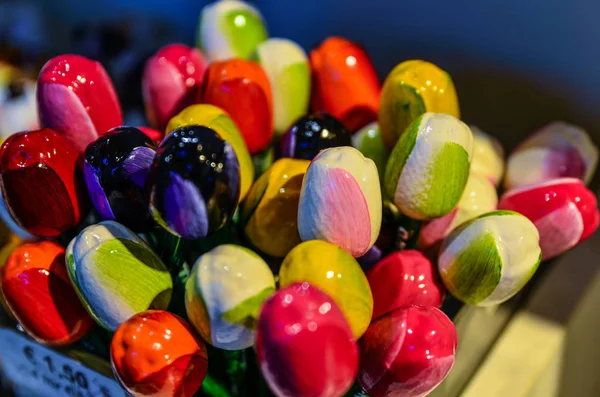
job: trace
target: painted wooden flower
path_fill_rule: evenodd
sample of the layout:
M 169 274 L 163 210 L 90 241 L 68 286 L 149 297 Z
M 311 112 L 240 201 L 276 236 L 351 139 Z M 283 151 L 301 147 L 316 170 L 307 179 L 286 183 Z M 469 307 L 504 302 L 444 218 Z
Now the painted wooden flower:
M 41 343 L 53 346 L 66 346 L 80 339 L 94 326 L 94 321 L 88 314 L 79 300 L 68 276 L 65 264 L 65 249 L 56 243 L 48 241 L 25 244 L 15 249 L 9 256 L 1 271 L 1 283 L 2 293 L 12 313 L 26 332 L 36 340 Z
M 204 126 L 193 125 L 176 129 L 165 138 L 159 147 L 148 178 L 147 187 L 150 195 L 149 202 L 150 210 L 156 222 L 173 234 L 190 239 L 206 237 L 221 228 L 233 215 L 238 205 L 240 183 L 239 164 L 232 145 L 220 138 L 214 130 Z
M 413 305 L 441 307 L 444 297 L 444 289 L 438 276 L 436 268 L 427 257 L 417 250 L 406 250 L 395 252 L 385 257 L 366 273 L 373 296 L 374 305 L 373 314 L 373 320 L 398 308 Z
M 374 244 L 379 234 L 382 219 L 382 201 L 377 169 L 373 161 L 365 157 L 357 150 L 351 147 L 340 147 L 323 150 L 312 160 L 304 178 L 300 195 L 298 218 L 298 227 L 300 236 L 303 241 L 318 239 L 330 242 L 346 250 L 354 257 L 359 257 L 366 253 Z
M 215 62 L 210 65 L 206 72 L 203 91 L 200 102 L 214 105 L 221 108 L 229 114 L 241 132 L 249 152 L 254 155 L 266 149 L 273 137 L 273 103 L 270 83 L 266 73 L 258 63 L 241 59 L 232 59 L 225 61 Z
M 0 150 L 0 187 L 4 201 L 11 215 L 19 227 L 36 236 L 43 237 L 54 237 L 74 228 L 86 214 L 89 202 L 79 160 L 79 154 L 64 136 L 48 128 L 14 134 L 5 141 Z
M 282 263 L 279 273 L 279 287 L 285 287 L 297 282 L 307 282 L 328 294 L 339 306 L 349 323 L 353 333 L 357 339 L 365 332 L 371 319 L 373 311 L 373 297 L 366 277 L 357 261 L 344 250 L 329 243 L 318 240 L 311 240 L 300 244 L 291 250 Z
M 162 48 L 146 62 L 142 78 L 142 92 L 147 116 L 151 123 L 156 129 L 163 130 L 170 119 L 182 110 L 195 102 L 199 94 L 205 70 L 209 65 L 200 51 L 182 44 L 170 44 Z
M 133 396 L 172 397 L 192 397 L 200 388 L 208 368 L 208 360 L 206 348 L 202 340 L 196 337 L 189 325 L 181 318 L 169 312 L 160 310 L 152 310 L 136 314 L 120 325 L 112 339 L 110 353 L 113 371 L 123 387 Z
M 303 178 L 310 163 L 308 160 L 299 160 L 285 158 L 277 161 L 262 174 L 252 187 L 242 207 L 241 218 L 245 235 L 254 246 L 268 255 L 279 257 L 284 257 L 290 250 L 301 242 L 298 230 L 298 207 Z
M 290 125 L 296 120 L 308 112 L 308 108 L 311 88 L 310 69 L 307 55 L 299 45 L 291 40 L 279 38 L 272 38 L 258 45 L 256 52 L 257 61 L 262 67 L 269 78 L 273 99 L 273 112 L 275 133 L 279 135 L 285 133 Z
M 149 226 L 148 217 L 148 207 L 145 186 L 148 174 L 156 153 L 156 147 L 153 141 L 137 128 L 129 127 L 117 127 L 88 146 L 84 155 L 83 167 L 84 177 L 90 197 L 99 215 L 105 220 L 115 220 L 132 229 L 141 231 Z
M 553 122 L 540 129 L 518 146 L 508 159 L 507 168 L 504 184 L 505 188 L 508 189 L 562 177 L 572 177 L 580 179 L 588 184 L 591 180 L 596 169 L 598 161 L 598 148 L 589 137 L 586 131 L 579 127 L 562 122 Z
M 525 186 L 511 190 L 502 196 L 499 205 L 500 209 L 516 211 L 524 215 L 535 224 L 540 236 L 540 245 L 542 252 L 542 260 L 547 260 L 563 253 L 586 239 L 593 234 L 598 227 L 599 221 L 599 215 L 596 198 L 593 192 L 589 190 L 581 180 L 574 178 L 561 178 Z
M 352 145 L 361 152 L 364 156 L 373 160 L 377 168 L 380 180 L 380 182 L 383 182 L 385 174 L 385 170 L 389 155 L 388 151 L 384 144 L 381 136 L 380 129 L 377 122 L 373 122 L 358 130 L 352 137 Z
M 470 126 L 473 136 L 473 153 L 470 171 L 473 174 L 485 177 L 496 187 L 500 184 L 505 171 L 504 150 L 499 141 L 490 135 L 484 132 L 476 126 Z
M 204 7 L 201 13 L 198 34 L 198 45 L 203 50 L 210 61 L 218 61 L 235 58 L 249 59 L 257 46 L 268 38 L 267 33 L 263 19 L 259 11 L 248 3 L 237 0 L 219 0 Z
M 360 368 L 357 379 L 360 386 L 372 397 L 422 397 L 427 395 L 443 381 L 453 366 L 458 342 L 456 330 L 450 319 L 438 308 L 426 306 L 407 306 L 393 311 L 373 321 L 359 342 L 360 350 Z
M 140 130 L 158 146 L 164 137 L 164 133 L 155 129 L 148 127 L 138 127 L 136 128 Z
M 9 212 L 2 194 L 0 189 L 0 219 L 3 225 L 7 227 L 9 231 L 19 238 L 25 240 L 30 240 L 32 241 L 36 239 L 36 237 L 23 229 L 22 227 L 18 225 Z
M 333 147 L 348 146 L 352 146 L 352 137 L 350 133 L 339 120 L 328 114 L 319 112 L 304 116 L 296 121 L 282 137 L 280 143 L 280 153 L 281 157 L 289 157 L 308 160 L 312 160 L 322 150 Z
M 218 246 L 198 259 L 194 265 L 186 284 L 185 302 L 187 314 L 192 324 L 205 341 L 218 348 L 228 350 L 238 350 L 248 348 L 254 344 L 254 332 L 258 315 L 263 301 L 275 291 L 275 280 L 269 267 L 258 255 L 246 248 L 231 244 Z
M 443 216 L 451 212 L 457 205 L 463 193 L 468 177 L 472 151 L 472 134 L 468 126 L 453 116 L 439 113 L 425 113 L 415 119 L 394 147 L 387 164 L 384 182 L 384 190 L 401 212 L 414 219 L 427 220 Z
M 48 61 L 41 70 L 38 78 L 37 93 L 38 110 L 41 126 L 53 129 L 66 137 L 79 152 L 83 153 L 88 144 L 94 141 L 112 128 L 123 124 L 121 108 L 114 87 L 108 75 L 100 63 L 75 55 L 60 55 Z
M 264 303 L 257 323 L 256 348 L 259 363 L 262 373 L 270 388 L 278 397 L 293 396 L 303 397 L 308 396 L 335 397 L 342 396 L 351 387 L 357 372 L 359 359 L 357 345 L 348 323 L 333 299 L 319 289 L 305 282 L 292 284 L 279 290 Z
M 479 176 L 471 173 L 468 179 L 463 193 L 456 207 L 448 214 L 442 217 L 434 219 L 423 225 L 420 232 L 418 244 L 419 249 L 426 250 L 431 248 L 436 249 L 442 241 L 450 232 L 463 223 L 483 214 L 497 209 L 498 199 L 496 189 L 489 179 L 483 176 Z
M 509 299 L 521 290 L 534 274 L 541 260 L 541 250 L 539 244 L 539 234 L 534 224 L 524 216 L 512 211 L 493 211 L 480 216 L 456 228 L 443 242 L 438 259 L 438 268 L 442 279 L 447 289 L 457 298 L 465 303 L 475 306 L 489 306 L 499 304 Z
M 329 37 L 310 53 L 310 60 L 313 85 L 311 101 L 311 108 L 315 111 L 323 111 L 331 114 L 340 120 L 350 131 L 356 131 L 371 122 L 377 120 L 381 86 L 375 69 L 368 55 L 361 47 L 346 39 L 339 37 Z
M 69 244 L 66 251 L 67 270 L 80 298 L 89 312 L 99 325 L 112 331 L 133 315 L 151 309 L 166 309 L 171 298 L 172 290 L 172 280 L 166 267 L 159 258 L 143 240 L 127 228 L 113 221 L 104 221 L 82 230 Z
M 240 168 L 240 202 L 244 199 L 254 180 L 254 165 L 243 138 L 237 126 L 228 114 L 222 109 L 212 105 L 206 104 L 197 104 L 188 107 L 171 119 L 166 128 L 166 134 L 167 134 L 181 127 L 193 125 L 200 125 L 205 126 L 214 130 L 220 138 L 230 144 L 237 157 Z
M 458 99 L 454 85 L 449 74 L 432 63 L 420 60 L 408 60 L 397 65 L 387 76 L 382 89 L 378 119 L 383 140 L 387 147 L 391 150 L 410 124 L 411 124 L 422 114 L 428 112 L 448 114 L 460 118 Z

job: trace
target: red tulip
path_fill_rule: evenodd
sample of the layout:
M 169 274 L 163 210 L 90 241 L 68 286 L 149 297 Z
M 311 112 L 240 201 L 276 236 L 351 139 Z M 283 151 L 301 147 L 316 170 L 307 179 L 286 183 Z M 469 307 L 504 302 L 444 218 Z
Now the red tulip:
M 199 94 L 205 71 L 207 67 L 207 62 L 200 51 L 182 44 L 171 44 L 162 48 L 146 62 L 142 80 L 143 97 L 148 118 L 154 127 L 163 131 L 171 118 L 187 107 L 193 104 Z
M 374 321 L 359 342 L 361 358 L 358 383 L 371 397 L 420 397 L 425 396 L 441 383 L 450 371 L 454 363 L 454 357 L 457 346 L 457 336 L 455 327 L 448 317 L 437 308 L 422 306 L 410 306 L 397 309 Z
M 106 133 L 112 128 L 123 124 L 120 105 L 111 80 L 100 63 L 75 55 L 61 55 L 48 61 L 41 70 L 38 78 L 37 95 L 39 117 L 41 126 L 53 129 L 66 137 L 80 153 L 84 152 L 87 145 Z
M 136 128 L 140 130 L 156 144 L 159 145 L 162 140 L 164 136 L 164 133 L 155 129 L 147 127 L 138 127 Z
M 534 223 L 540 235 L 540 246 L 542 250 L 542 259 L 546 260 L 556 256 L 575 246 L 587 238 L 598 228 L 599 216 L 596 197 L 585 185 L 581 180 L 573 178 L 561 178 L 544 182 L 513 189 L 502 195 L 498 209 L 512 210 L 521 213 Z

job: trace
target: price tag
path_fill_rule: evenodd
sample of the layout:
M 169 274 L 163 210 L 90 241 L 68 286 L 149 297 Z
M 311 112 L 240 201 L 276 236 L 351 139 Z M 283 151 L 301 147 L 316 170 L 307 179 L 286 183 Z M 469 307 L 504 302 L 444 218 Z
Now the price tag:
M 93 371 L 82 364 L 58 353 L 29 339 L 15 331 L 8 329 L 0 329 L 0 361 L 5 377 L 14 384 L 14 391 L 17 396 L 38 397 L 122 397 L 126 395 L 124 391 L 117 382 Z

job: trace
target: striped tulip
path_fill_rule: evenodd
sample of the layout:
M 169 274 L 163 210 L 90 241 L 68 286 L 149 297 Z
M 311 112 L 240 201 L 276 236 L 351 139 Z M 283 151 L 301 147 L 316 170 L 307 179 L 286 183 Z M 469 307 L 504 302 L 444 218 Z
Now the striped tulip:
M 493 137 L 487 134 L 475 126 L 470 126 L 473 136 L 473 156 L 471 164 L 470 173 L 482 176 L 488 179 L 496 188 L 500 183 L 505 170 L 504 151 L 499 141 Z
M 438 259 L 438 268 L 442 279 L 447 289 L 457 298 L 465 303 L 475 306 L 490 306 L 499 304 L 509 299 L 521 290 L 534 274 L 541 260 L 541 249 L 539 245 L 539 234 L 534 224 L 524 216 L 512 211 L 494 211 L 485 214 L 458 227 L 443 242 Z
M 581 180 L 573 178 L 560 178 L 553 180 L 530 185 L 511 190 L 502 196 L 499 205 L 500 209 L 511 210 L 521 213 L 534 223 L 540 235 L 540 244 L 542 251 L 542 260 L 546 260 L 561 254 L 586 239 L 597 229 L 599 221 L 599 214 L 595 195 L 585 185 Z
M 384 182 L 384 191 L 402 213 L 414 219 L 427 220 L 443 216 L 451 212 L 457 205 L 463 193 L 468 178 L 472 149 L 472 134 L 468 126 L 453 116 L 439 113 L 425 113 L 415 119 L 402 136 L 394 148 L 387 163 Z
M 276 134 L 282 135 L 294 121 L 307 113 L 311 89 L 310 72 L 307 55 L 299 45 L 289 39 L 273 38 L 258 45 L 256 52 L 257 61 L 262 67 L 269 78 L 273 99 L 273 107 L 274 127 Z
M 264 260 L 248 249 L 237 245 L 226 244 L 218 246 L 198 259 L 194 265 L 186 284 L 185 303 L 187 314 L 192 324 L 205 341 L 218 348 L 228 350 L 238 350 L 248 348 L 254 344 L 254 330 L 262 302 L 275 291 L 275 282 L 272 272 Z
M 459 106 L 455 87 L 449 74 L 432 63 L 419 60 L 408 60 L 397 65 L 387 76 L 382 89 L 378 121 L 381 129 L 384 143 L 391 150 L 410 124 L 424 113 L 429 112 L 448 114 L 460 118 Z
M 379 234 L 382 214 L 382 202 L 377 169 L 373 161 L 364 157 L 359 151 L 351 147 L 339 147 L 322 150 L 309 166 L 303 181 L 300 197 L 298 216 L 298 227 L 300 236 L 303 241 L 318 239 L 330 242 L 344 249 L 356 258 L 366 253 L 374 244 Z
M 263 18 L 258 10 L 245 2 L 234 0 L 219 0 L 204 7 L 201 13 L 198 34 L 198 44 L 211 62 L 235 58 L 249 59 L 259 44 L 268 38 Z
M 598 149 L 589 137 L 586 131 L 579 127 L 562 122 L 554 122 L 540 129 L 518 146 L 508 159 L 507 168 L 504 185 L 507 190 L 517 187 L 563 177 L 571 177 L 581 179 L 586 185 L 590 182 L 598 164 Z

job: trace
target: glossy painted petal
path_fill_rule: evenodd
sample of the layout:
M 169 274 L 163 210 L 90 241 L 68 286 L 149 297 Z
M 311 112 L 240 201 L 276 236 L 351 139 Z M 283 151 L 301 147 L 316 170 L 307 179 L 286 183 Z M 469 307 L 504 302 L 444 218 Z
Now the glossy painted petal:
M 120 105 L 115 91 L 111 81 L 101 64 L 77 55 L 61 55 L 48 61 L 42 69 L 38 78 L 37 95 L 39 116 L 42 127 L 50 128 L 65 136 L 79 152 L 83 153 L 87 145 L 106 133 L 112 128 L 123 124 Z
M 200 51 L 182 44 L 171 44 L 162 48 L 146 62 L 142 79 L 142 90 L 148 118 L 156 129 L 163 130 L 170 119 L 179 112 L 188 106 L 193 104 L 199 94 L 205 71 L 208 65 Z
M 256 349 L 261 371 L 270 388 L 278 397 L 293 396 L 310 396 L 333 397 L 342 396 L 351 386 L 356 375 L 358 363 L 358 348 L 349 326 L 337 305 L 327 294 L 305 282 L 292 284 L 280 290 L 265 302 L 258 320 L 256 340 Z
M 159 145 L 163 138 L 164 134 L 160 131 L 147 127 L 136 127 L 141 131 L 147 136 L 157 145 Z
M 473 174 L 485 177 L 496 187 L 500 184 L 505 170 L 504 151 L 498 140 L 482 131 L 477 126 L 470 126 L 473 136 L 473 154 L 470 171 Z
M 255 324 L 263 300 L 275 291 L 275 282 L 271 271 L 266 263 L 256 254 L 246 248 L 236 245 L 226 244 L 218 246 L 198 259 L 194 265 L 187 282 L 185 303 L 188 316 L 192 324 L 205 341 L 218 348 L 228 350 L 244 349 L 253 345 Z
M 207 371 L 208 363 L 207 351 L 203 342 L 195 336 L 192 330 L 184 320 L 169 312 L 156 310 L 136 314 L 119 326 L 113 337 L 111 344 L 111 361 L 114 372 L 121 385 L 131 394 L 137 396 L 170 397 L 192 397 L 200 388 Z
M 562 122 L 554 122 L 539 130 L 518 146 L 508 159 L 506 176 L 504 183 L 505 188 L 509 189 L 562 177 L 571 177 L 580 179 L 588 184 L 593 176 L 598 162 L 598 148 L 589 137 L 587 132 L 579 127 Z
M 451 370 L 455 360 L 455 353 L 458 341 L 455 327 L 447 316 L 437 308 L 424 306 L 409 306 L 397 309 L 374 321 L 359 342 L 361 355 L 358 383 L 371 397 L 422 397 L 427 395 L 441 383 Z
M 485 214 L 458 227 L 443 241 L 438 261 L 438 268 L 442 279 L 447 289 L 458 299 L 468 304 L 476 306 L 489 306 L 499 304 L 509 299 L 522 289 L 536 271 L 541 259 L 541 250 L 539 244 L 539 234 L 534 224 L 522 215 L 511 211 L 494 211 Z
M 298 227 L 302 241 L 318 239 L 330 242 L 346 250 L 355 257 L 363 256 L 374 244 L 381 228 L 382 202 L 378 176 L 376 167 L 372 160 L 366 158 L 356 149 L 349 147 L 324 149 L 312 162 L 308 169 L 302 185 L 298 215 Z
M 342 121 L 349 130 L 356 131 L 371 122 L 377 120 L 379 107 L 380 85 L 378 77 L 371 60 L 363 49 L 354 43 L 346 39 L 338 37 L 330 37 L 310 53 L 310 58 L 313 81 L 311 108 L 315 111 L 323 111 L 331 114 Z
M 355 133 L 352 138 L 352 145 L 362 153 L 366 157 L 372 159 L 377 167 L 381 183 L 384 179 L 385 173 L 385 168 L 389 157 L 389 153 L 383 142 L 378 124 L 377 122 L 372 122 Z
M 297 282 L 307 282 L 329 294 L 338 305 L 344 314 L 352 329 L 353 333 L 357 339 L 364 333 L 371 319 L 373 311 L 373 300 L 367 279 L 357 261 L 344 250 L 329 243 L 317 240 L 312 240 L 300 244 L 291 250 L 282 263 L 279 275 L 279 284 L 281 288 Z
M 409 126 L 392 151 L 386 169 L 384 184 L 385 191 L 402 213 L 414 219 L 427 220 L 444 216 L 454 209 L 462 196 L 468 178 L 472 149 L 472 134 L 468 126 L 453 116 L 439 113 L 425 113 L 420 116 Z
M 540 235 L 540 246 L 542 250 L 542 260 L 546 260 L 561 254 L 580 243 L 592 234 L 598 228 L 599 216 L 596 197 L 585 185 L 582 181 L 574 178 L 561 178 L 514 189 L 504 194 L 501 199 L 499 205 L 500 209 L 511 210 L 521 213 L 534 223 Z

